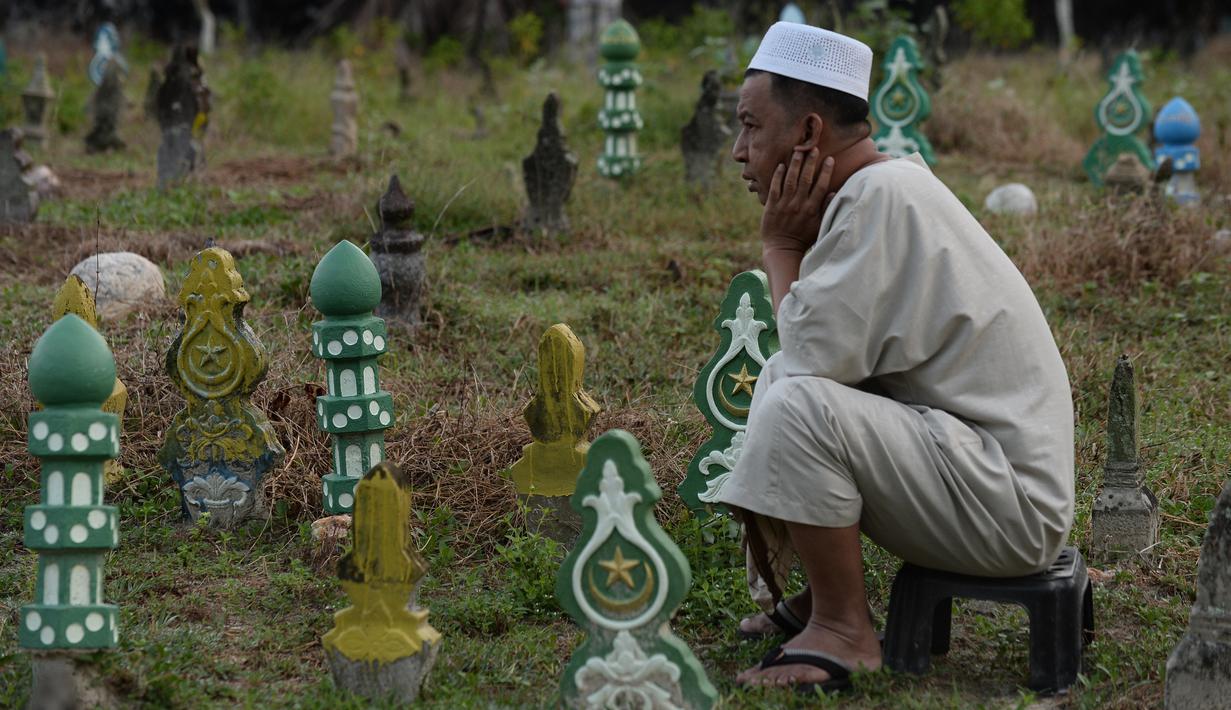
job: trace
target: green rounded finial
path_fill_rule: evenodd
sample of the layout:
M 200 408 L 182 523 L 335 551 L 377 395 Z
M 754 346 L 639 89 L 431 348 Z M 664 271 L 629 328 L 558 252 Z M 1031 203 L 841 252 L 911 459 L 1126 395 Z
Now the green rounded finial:
M 600 39 L 600 54 L 605 60 L 614 62 L 621 61 L 631 61 L 636 58 L 640 50 L 641 46 L 638 34 L 633 26 L 624 19 L 619 19 L 608 26 L 602 33 Z
M 310 284 L 310 292 L 313 305 L 325 316 L 344 316 L 370 314 L 381 301 L 381 285 L 378 273 L 370 258 L 358 247 L 349 241 L 343 240 L 330 250 L 321 260 L 314 271 Z
M 101 405 L 110 395 L 114 385 L 116 373 L 114 358 L 103 337 L 80 317 L 70 313 L 54 322 L 37 341 L 29 360 L 29 385 L 36 399 L 46 406 L 81 404 Z

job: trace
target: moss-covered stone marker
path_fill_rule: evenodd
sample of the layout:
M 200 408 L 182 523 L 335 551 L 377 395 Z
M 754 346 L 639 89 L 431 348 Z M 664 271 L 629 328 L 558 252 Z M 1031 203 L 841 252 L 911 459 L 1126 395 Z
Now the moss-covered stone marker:
M 1121 354 L 1116 363 L 1109 395 L 1107 431 L 1107 447 L 1103 486 L 1092 508 L 1092 551 L 1105 559 L 1151 551 L 1158 539 L 1159 517 L 1157 500 L 1146 484 L 1138 458 L 1138 414 L 1132 362 L 1127 356 Z

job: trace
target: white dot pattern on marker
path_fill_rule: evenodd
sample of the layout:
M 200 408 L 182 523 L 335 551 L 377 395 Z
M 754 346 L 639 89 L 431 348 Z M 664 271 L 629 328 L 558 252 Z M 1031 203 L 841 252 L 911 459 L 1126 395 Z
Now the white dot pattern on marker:
M 30 526 L 35 530 L 42 530 L 46 523 L 46 515 L 41 511 L 36 510 L 31 514 L 30 521 Z
M 80 524 L 76 524 L 71 527 L 69 536 L 72 541 L 79 544 L 84 542 L 88 536 L 88 532 L 85 526 Z
M 58 541 L 59 533 L 57 525 L 49 525 L 44 531 L 44 539 L 49 544 L 54 544 Z
M 26 617 L 26 625 L 27 629 L 33 632 L 38 630 L 42 624 L 41 616 L 38 611 L 30 611 Z
M 339 355 L 342 351 L 342 344 L 338 341 L 334 340 L 329 342 L 327 346 L 327 349 L 330 354 L 335 356 Z
M 68 642 L 74 644 L 80 642 L 84 636 L 84 630 L 81 624 L 73 623 L 66 628 L 65 637 Z
M 387 412 L 381 412 L 380 416 L 380 420 L 383 425 L 389 425 L 391 420 L 390 414 L 386 411 Z
M 90 512 L 87 517 L 87 521 L 91 528 L 100 529 L 107 523 L 107 516 L 103 511 L 95 509 Z
M 339 494 L 338 501 L 340 506 L 344 508 L 351 508 L 353 504 L 354 500 L 352 495 L 347 493 Z
M 89 441 L 86 435 L 81 433 L 74 433 L 70 440 L 72 449 L 77 452 L 84 452 L 88 447 Z
M 385 349 L 385 339 L 380 336 L 375 336 L 373 344 L 374 348 L 379 351 Z
M 343 334 L 342 338 L 344 343 L 352 346 L 357 344 L 359 337 L 355 330 L 346 330 Z
M 64 444 L 62 435 L 58 433 L 53 433 L 48 437 L 47 444 L 50 451 L 57 452 L 62 449 Z
M 346 426 L 348 422 L 346 415 L 340 412 L 333 414 L 332 421 L 335 428 L 341 428 Z
M 87 615 L 85 622 L 85 625 L 88 630 L 92 632 L 98 631 L 102 628 L 104 621 L 103 616 L 97 612 L 92 612 Z
M 374 416 L 379 413 L 379 405 L 377 401 L 373 401 L 369 403 L 369 412 Z
M 102 422 L 94 422 L 89 427 L 88 432 L 90 439 L 97 441 L 101 441 L 107 436 L 108 432 L 107 428 Z
M 357 420 L 362 417 L 363 413 L 362 406 L 355 404 L 348 406 L 347 415 L 352 419 Z
M 314 345 L 319 345 L 320 340 L 318 332 L 313 332 L 313 341 Z
M 38 422 L 33 426 L 32 431 L 34 438 L 41 441 L 46 438 L 49 432 L 49 426 L 44 422 Z
M 55 640 L 55 632 L 53 628 L 49 626 L 44 626 L 40 634 L 40 639 L 44 645 L 51 645 Z
M 371 345 L 373 341 L 373 335 L 371 331 L 365 329 L 362 334 L 362 338 L 365 344 Z
M 317 408 L 318 414 L 319 416 L 323 416 L 324 412 L 323 413 L 324 406 L 323 408 L 323 403 L 319 402 L 317 404 Z

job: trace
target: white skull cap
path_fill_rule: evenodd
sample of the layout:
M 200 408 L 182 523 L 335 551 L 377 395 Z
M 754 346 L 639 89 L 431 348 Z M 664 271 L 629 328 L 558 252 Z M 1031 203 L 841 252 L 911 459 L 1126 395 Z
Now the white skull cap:
M 873 58 L 873 51 L 862 42 L 838 33 L 807 25 L 788 22 L 777 22 L 769 28 L 747 68 L 769 72 L 854 95 L 866 101 L 868 97 Z

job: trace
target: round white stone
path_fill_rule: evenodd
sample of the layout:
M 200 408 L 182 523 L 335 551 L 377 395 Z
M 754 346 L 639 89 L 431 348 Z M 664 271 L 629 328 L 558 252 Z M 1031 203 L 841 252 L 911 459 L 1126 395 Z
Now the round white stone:
M 369 412 L 374 416 L 379 413 L 379 405 L 376 401 L 372 401 L 369 405 Z
M 371 345 L 373 341 L 373 335 L 371 331 L 365 329 L 362 334 L 362 338 L 365 344 Z
M 107 516 L 103 511 L 95 509 L 90 512 L 87 517 L 87 521 L 91 528 L 98 529 L 103 528 L 107 521 Z
M 48 447 L 52 452 L 59 452 L 63 447 L 63 437 L 58 433 L 54 433 L 49 436 L 47 441 Z
M 83 452 L 89 447 L 89 441 L 86 435 L 82 433 L 74 433 L 70 439 L 72 450 L 79 452 Z
M 330 354 L 335 356 L 340 354 L 342 350 L 342 344 L 336 340 L 334 341 L 330 341 L 327 345 L 327 350 Z
M 41 441 L 46 438 L 49 432 L 49 426 L 44 422 L 38 422 L 33 426 L 32 431 L 34 438 Z
M 44 626 L 40 634 L 40 640 L 45 645 L 51 645 L 55 639 L 55 632 L 53 628 L 49 626 Z
M 385 347 L 385 339 L 381 336 L 374 336 L 373 346 L 378 350 L 383 350 Z
M 108 435 L 108 429 L 102 422 L 95 422 L 90 425 L 88 429 L 89 438 L 97 441 L 101 441 Z
M 335 428 L 341 428 L 347 426 L 347 419 L 345 414 L 338 412 L 333 415 L 332 421 Z
M 389 425 L 391 420 L 390 414 L 386 411 L 387 412 L 381 412 L 380 417 L 380 422 L 384 425 Z
M 46 516 L 44 512 L 36 509 L 31 515 L 30 522 L 31 527 L 35 530 L 42 530 L 46 524 Z
M 343 334 L 342 338 L 346 345 L 355 345 L 358 341 L 359 337 L 356 331 L 352 330 L 346 330 Z
M 353 504 L 353 496 L 347 493 L 339 494 L 338 501 L 340 507 L 347 508 L 351 508 Z
M 94 632 L 98 631 L 102 628 L 104 621 L 102 614 L 96 612 L 92 612 L 87 615 L 85 622 L 85 626 L 89 631 Z
M 26 628 L 31 631 L 36 631 L 41 627 L 42 623 L 41 616 L 38 611 L 30 611 L 26 617 Z
M 44 531 L 44 539 L 49 544 L 55 544 L 58 540 L 59 534 L 57 525 L 49 525 Z
M 81 624 L 73 623 L 68 626 L 65 631 L 66 640 L 70 643 L 77 643 L 81 641 L 84 636 L 84 630 Z
M 81 543 L 85 541 L 88 535 L 88 532 L 85 526 L 80 524 L 74 524 L 70 530 L 70 539 L 75 543 Z
M 90 256 L 73 267 L 72 273 L 80 277 L 95 296 L 97 309 L 100 316 L 105 322 L 116 322 L 132 311 L 147 311 L 159 307 L 166 297 L 165 285 L 159 266 L 137 254 L 129 252 L 113 252 Z
M 984 208 L 993 214 L 1004 214 L 1028 216 L 1036 214 L 1038 209 L 1036 198 L 1029 187 L 1020 183 L 1009 183 L 996 188 L 985 199 Z
M 363 415 L 363 411 L 360 405 L 355 404 L 349 406 L 347 412 L 348 416 L 352 419 L 357 420 Z

